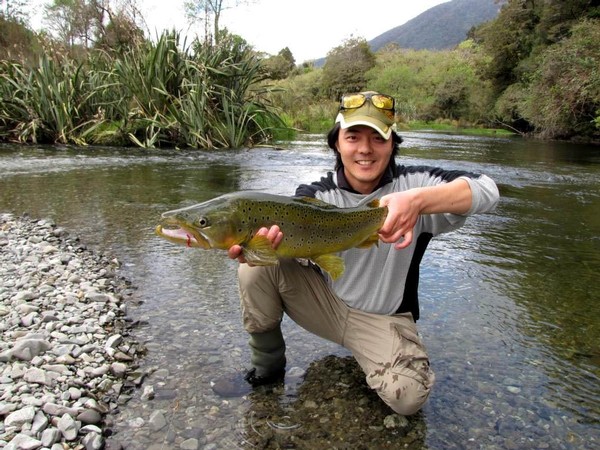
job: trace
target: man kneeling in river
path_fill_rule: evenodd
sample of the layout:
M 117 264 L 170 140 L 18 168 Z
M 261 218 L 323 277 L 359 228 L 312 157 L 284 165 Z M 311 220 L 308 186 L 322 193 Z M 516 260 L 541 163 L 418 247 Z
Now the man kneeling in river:
M 282 260 L 275 266 L 251 266 L 246 264 L 241 246 L 234 245 L 229 250 L 229 257 L 240 260 L 239 283 L 243 324 L 250 337 L 252 367 L 244 377 L 253 387 L 282 380 L 285 373 L 285 344 L 280 325 L 284 313 L 306 330 L 350 349 L 366 376 L 366 382 L 397 414 L 408 415 L 418 412 L 427 399 L 435 379 L 425 348 L 418 335 L 415 322 L 419 317 L 418 290 L 420 261 L 432 236 L 460 228 L 469 215 L 491 211 L 499 199 L 496 184 L 486 175 L 430 167 L 397 165 L 395 159 L 402 139 L 394 129 L 395 102 L 392 97 L 374 92 L 362 92 L 342 96 L 339 111 L 327 140 L 336 157 L 335 170 L 319 181 L 298 187 L 295 195 L 313 197 L 340 207 L 364 205 L 376 199 L 390 211 L 379 233 L 381 244 L 365 249 L 351 249 L 341 253 L 346 268 L 342 276 L 333 281 L 316 266 L 292 259 Z M 275 249 L 284 237 L 278 226 L 258 231 L 271 241 Z

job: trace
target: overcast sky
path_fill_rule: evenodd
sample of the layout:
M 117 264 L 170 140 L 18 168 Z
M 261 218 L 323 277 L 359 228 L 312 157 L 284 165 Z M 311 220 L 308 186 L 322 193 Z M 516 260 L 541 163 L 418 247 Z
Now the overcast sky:
M 253 0 L 250 5 L 241 5 L 234 8 L 223 10 L 221 18 L 221 26 L 241 36 L 257 50 L 275 54 L 285 47 L 290 49 L 297 63 L 326 56 L 327 52 L 340 44 L 349 37 L 362 37 L 369 40 L 391 29 L 404 23 L 430 8 L 450 0 L 278 0 Z M 183 10 L 183 0 L 139 0 L 151 32 L 174 28 L 185 32 L 188 28 Z M 224 0 L 224 3 L 234 4 L 235 1 Z

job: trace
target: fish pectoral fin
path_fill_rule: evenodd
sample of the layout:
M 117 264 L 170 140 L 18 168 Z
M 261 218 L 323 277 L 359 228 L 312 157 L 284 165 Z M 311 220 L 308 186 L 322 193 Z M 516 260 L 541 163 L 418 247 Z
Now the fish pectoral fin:
M 374 208 L 378 208 L 380 207 L 380 203 L 379 199 L 375 199 L 366 204 L 367 207 Z
M 242 245 L 244 257 L 248 263 L 259 266 L 270 265 L 275 265 L 278 260 L 275 250 L 272 247 L 271 241 L 267 237 L 260 235 L 262 236 L 255 235 L 246 245 Z
M 333 280 L 337 279 L 338 277 L 342 275 L 345 269 L 344 262 L 342 258 L 333 254 L 326 254 L 313 258 L 312 258 L 314 262 L 330 275 Z
M 367 238 L 367 239 L 357 246 L 357 248 L 368 248 L 374 245 L 377 246 L 379 245 L 379 236 L 376 232 Z

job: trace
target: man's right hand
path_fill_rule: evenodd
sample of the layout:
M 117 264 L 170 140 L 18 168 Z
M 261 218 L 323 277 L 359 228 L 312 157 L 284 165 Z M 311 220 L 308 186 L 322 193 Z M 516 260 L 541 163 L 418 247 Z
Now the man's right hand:
M 278 225 L 274 225 L 269 228 L 264 227 L 259 229 L 256 235 L 262 235 L 267 237 L 271 241 L 273 249 L 277 248 L 283 239 L 283 234 L 280 229 Z M 243 248 L 239 245 L 234 245 L 228 249 L 228 256 L 232 259 L 237 259 L 241 263 L 247 263 L 244 257 L 243 252 Z

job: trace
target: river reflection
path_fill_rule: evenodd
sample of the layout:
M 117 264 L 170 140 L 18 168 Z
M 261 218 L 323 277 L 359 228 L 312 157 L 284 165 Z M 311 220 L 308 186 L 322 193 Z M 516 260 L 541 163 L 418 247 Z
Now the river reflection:
M 240 370 L 248 364 L 246 337 L 240 323 L 234 263 L 223 254 L 174 246 L 152 234 L 160 213 L 232 191 L 253 189 L 291 195 L 296 184 L 316 180 L 332 167 L 333 161 L 321 135 L 307 135 L 275 148 L 241 151 L 150 151 L 97 148 L 0 146 L 0 211 L 51 218 L 90 245 L 119 258 L 143 305 L 130 308 L 130 315 L 146 324 L 134 331 L 149 349 L 141 369 L 153 372 L 144 383 L 155 387 L 156 399 L 144 402 L 137 391 L 115 419 L 115 439 L 132 449 L 177 448 L 187 439 L 197 439 L 201 448 L 464 448 L 598 448 L 600 437 L 600 298 L 597 279 L 600 272 L 600 150 L 580 145 L 427 133 L 405 133 L 401 153 L 404 164 L 425 164 L 487 173 L 498 182 L 503 199 L 495 213 L 471 218 L 462 230 L 434 239 L 423 261 L 421 291 L 422 317 L 419 323 L 438 381 L 428 404 L 420 414 L 410 419 L 411 431 L 406 434 L 382 424 L 389 411 L 370 395 L 343 349 L 306 333 L 288 320 L 284 321 L 290 371 L 284 386 L 227 399 L 215 396 L 210 384 L 226 371 Z M 150 414 L 162 409 L 169 425 L 160 431 L 151 429 Z

